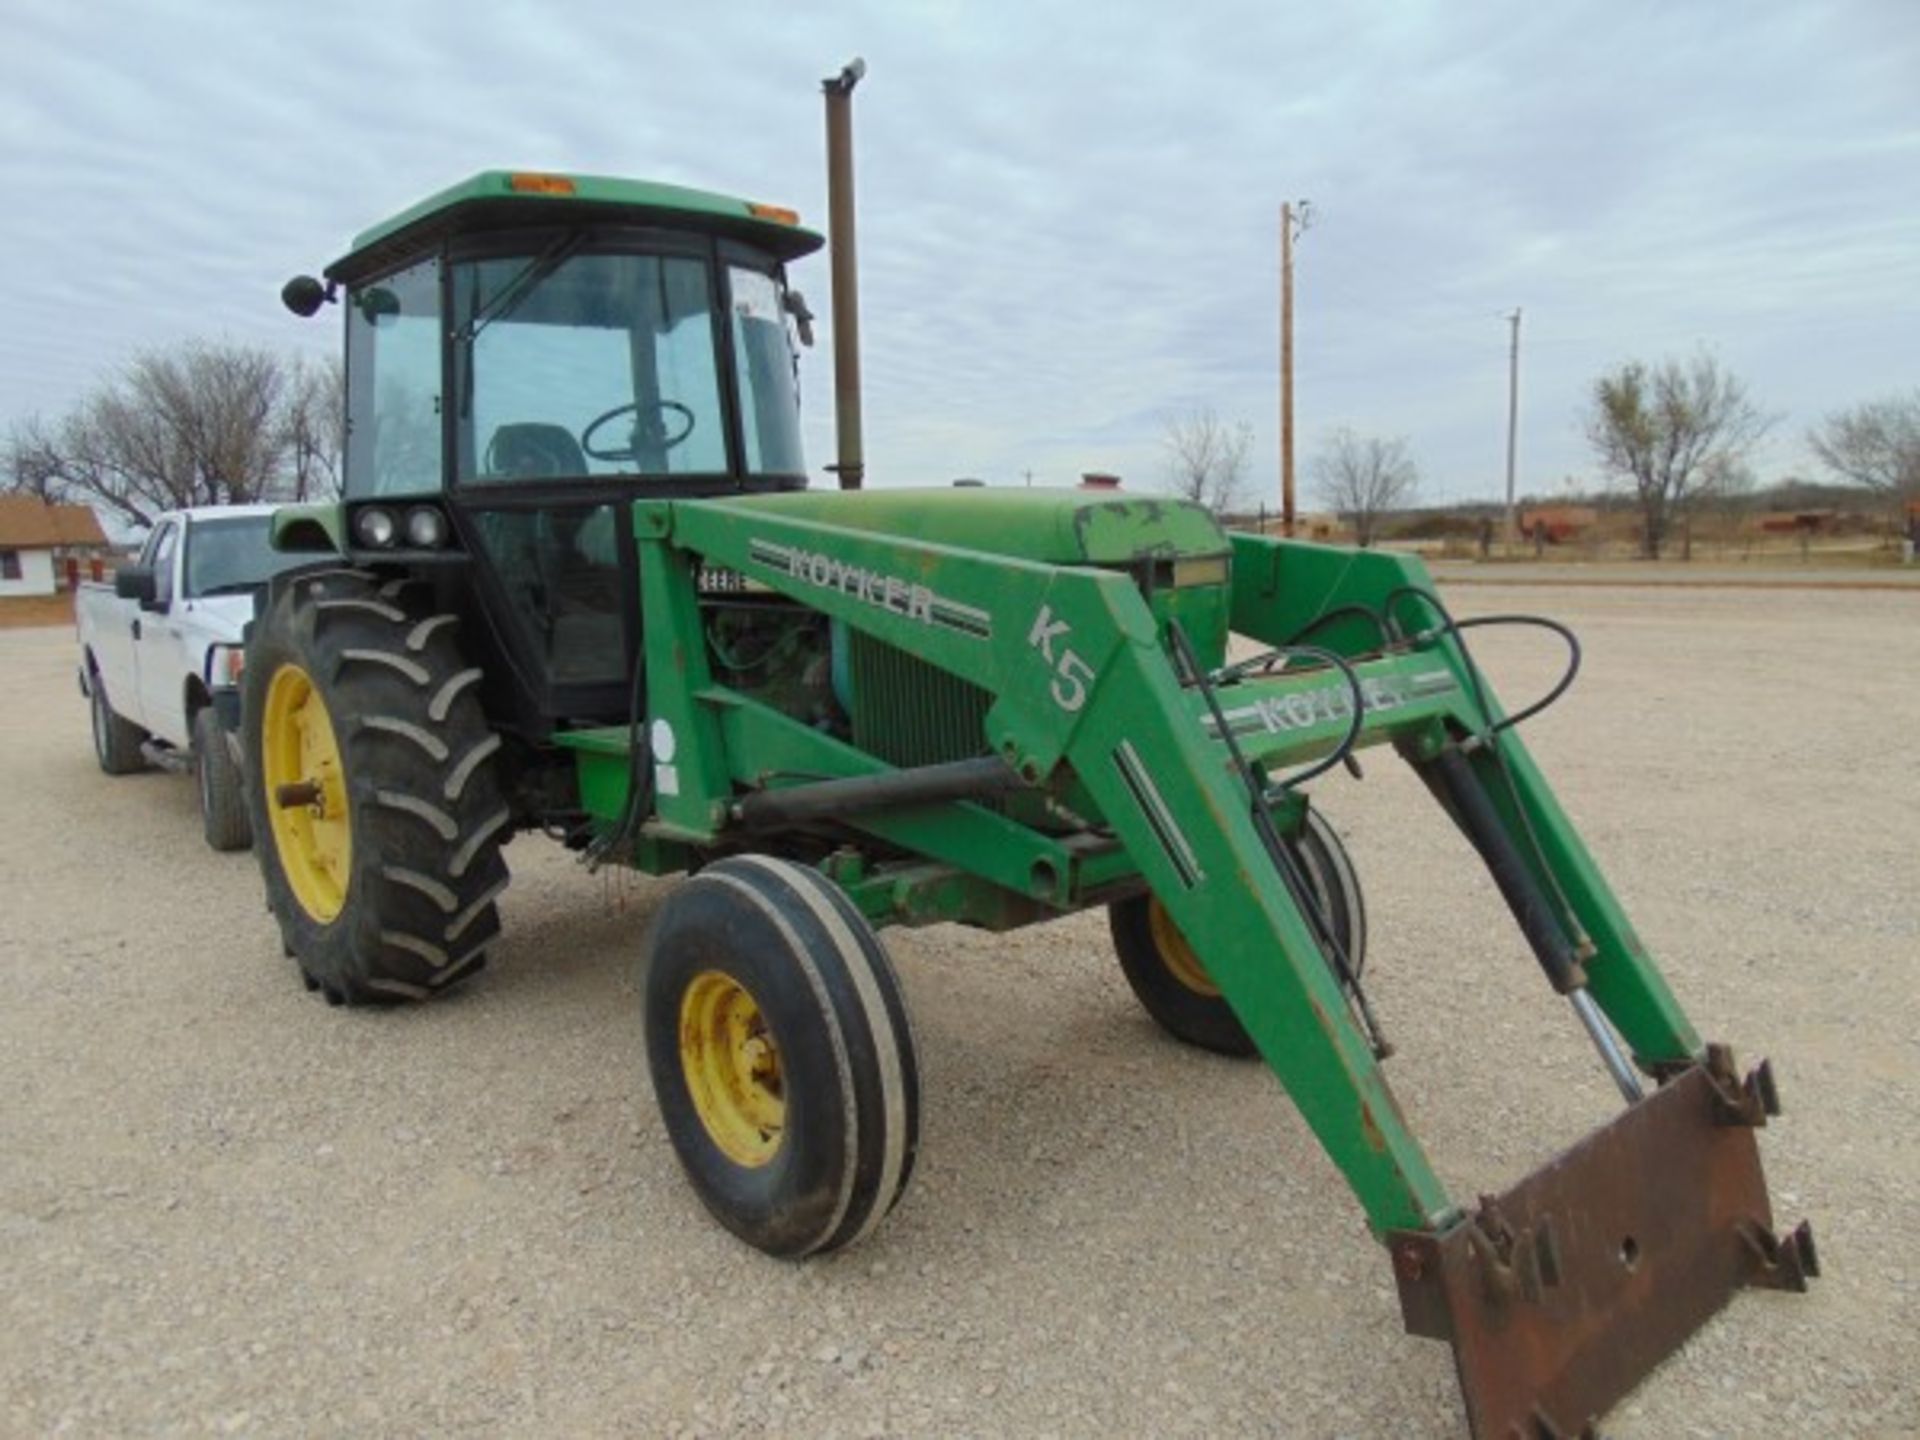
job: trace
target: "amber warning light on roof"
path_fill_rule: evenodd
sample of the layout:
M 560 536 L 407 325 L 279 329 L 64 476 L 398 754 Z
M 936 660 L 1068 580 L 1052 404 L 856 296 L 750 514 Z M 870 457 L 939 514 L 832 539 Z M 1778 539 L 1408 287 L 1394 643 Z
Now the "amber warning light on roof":
M 508 178 L 508 189 L 518 193 L 554 195 L 560 196 L 573 195 L 576 190 L 575 182 L 567 176 L 543 173 L 523 172 L 511 174 Z
M 800 217 L 797 211 L 789 208 L 754 202 L 748 202 L 749 212 L 758 218 L 796 227 L 800 222 Z

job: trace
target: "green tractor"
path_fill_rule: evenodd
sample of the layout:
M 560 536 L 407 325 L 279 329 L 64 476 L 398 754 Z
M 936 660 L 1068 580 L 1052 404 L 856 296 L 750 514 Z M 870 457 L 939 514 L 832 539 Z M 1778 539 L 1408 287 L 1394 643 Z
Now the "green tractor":
M 508 838 L 537 828 L 596 863 L 691 875 L 659 906 L 646 939 L 643 1030 L 664 1124 L 689 1177 L 720 1224 L 776 1256 L 820 1255 L 868 1235 L 906 1189 L 918 1144 L 919 1068 L 903 996 L 878 931 L 951 921 L 996 932 L 1104 906 L 1125 975 L 1155 1020 L 1184 1042 L 1265 1060 L 1345 1176 L 1390 1257 L 1410 1330 L 1451 1340 L 1476 1434 L 1574 1435 L 1746 1284 L 1801 1289 L 1818 1265 L 1807 1228 L 1776 1237 L 1753 1133 L 1777 1107 L 1765 1066 L 1746 1077 L 1695 1033 L 1519 738 L 1485 682 L 1418 560 L 1226 532 L 1194 505 L 1111 492 L 959 489 L 808 491 L 799 443 L 793 335 L 808 319 L 784 269 L 823 243 L 785 211 L 681 188 L 589 177 L 496 172 L 449 189 L 363 235 L 325 274 L 287 287 L 301 314 L 337 299 L 347 324 L 348 451 L 344 501 L 281 511 L 276 543 L 314 561 L 277 579 L 249 638 L 243 725 L 258 856 L 285 947 L 309 986 L 338 1004 L 424 1000 L 475 974 L 497 934 Z M 1351 864 L 1305 786 L 1378 744 L 1412 764 L 1485 861 L 1553 988 L 1565 995 L 1629 1103 L 1616 1119 L 1505 1193 L 1465 1208 L 1443 1190 L 1389 1090 L 1364 983 L 1365 914 Z

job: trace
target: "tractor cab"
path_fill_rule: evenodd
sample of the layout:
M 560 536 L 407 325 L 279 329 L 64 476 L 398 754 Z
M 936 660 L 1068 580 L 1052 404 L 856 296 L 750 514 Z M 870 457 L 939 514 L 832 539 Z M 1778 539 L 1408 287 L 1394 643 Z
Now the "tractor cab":
M 436 566 L 469 571 L 447 594 L 464 597 L 486 639 L 491 710 L 536 736 L 565 721 L 624 717 L 639 632 L 633 539 L 623 521 L 630 500 L 802 489 L 807 485 L 798 422 L 795 339 L 809 340 L 805 303 L 787 289 L 784 265 L 823 243 L 789 211 L 672 186 L 590 177 L 490 171 L 449 189 L 361 235 L 320 281 L 302 277 L 286 287 L 287 305 L 306 315 L 335 298 L 346 318 L 345 506 L 330 513 L 286 511 L 279 529 L 282 549 L 326 549 L 431 577 Z

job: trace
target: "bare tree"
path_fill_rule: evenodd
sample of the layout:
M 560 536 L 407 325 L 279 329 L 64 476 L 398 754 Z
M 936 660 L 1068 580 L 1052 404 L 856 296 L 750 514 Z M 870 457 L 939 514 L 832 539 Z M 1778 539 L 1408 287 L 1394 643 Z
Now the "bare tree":
M 169 350 L 144 352 L 52 426 L 36 418 L 13 428 L 1 453 L 7 488 L 97 502 L 133 526 L 147 526 L 159 512 L 178 507 L 321 496 L 338 490 L 342 439 L 341 377 L 337 362 L 312 369 L 261 349 L 193 341 Z
M 1309 471 L 1315 495 L 1353 528 L 1359 546 L 1368 547 L 1376 538 L 1380 521 L 1388 512 L 1406 507 L 1418 490 L 1418 471 L 1403 438 L 1360 437 L 1348 428 L 1333 430 L 1314 457 Z
M 1738 530 L 1750 505 L 1757 482 L 1753 471 L 1742 460 L 1717 454 L 1703 464 L 1682 517 L 1682 559 L 1690 561 L 1695 536 L 1693 523 L 1696 513 L 1702 512 L 1710 527 L 1718 530 L 1723 545 L 1730 534 Z
M 1827 467 L 1849 480 L 1877 491 L 1897 507 L 1903 502 L 1920 501 L 1920 389 L 1910 395 L 1871 402 L 1831 414 L 1807 436 L 1811 448 Z
M 61 500 L 66 490 L 57 441 L 40 416 L 35 415 L 14 425 L 9 431 L 0 454 L 0 493 L 31 495 L 49 503 Z
M 1170 488 L 1179 496 L 1202 505 L 1217 515 L 1226 513 L 1236 505 L 1245 479 L 1252 438 L 1251 426 L 1245 422 L 1225 423 L 1212 408 L 1199 408 L 1168 420 L 1161 440 L 1167 452 L 1167 473 Z
M 1642 551 L 1647 558 L 1658 559 L 1674 517 L 1685 518 L 1701 477 L 1730 472 L 1774 421 L 1751 402 L 1743 382 L 1723 370 L 1712 356 L 1703 352 L 1687 362 L 1668 360 L 1655 367 L 1635 360 L 1599 377 L 1594 383 L 1585 427 L 1588 438 L 1605 469 L 1632 481 L 1642 516 Z
M 314 365 L 296 363 L 282 411 L 282 435 L 290 499 L 299 501 L 334 498 L 342 492 L 345 439 L 344 367 L 336 356 Z

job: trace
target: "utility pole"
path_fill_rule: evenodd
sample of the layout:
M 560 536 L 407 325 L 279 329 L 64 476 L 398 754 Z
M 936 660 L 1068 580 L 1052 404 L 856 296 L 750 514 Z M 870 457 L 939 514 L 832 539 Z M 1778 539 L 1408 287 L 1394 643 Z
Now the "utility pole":
M 1282 527 L 1284 536 L 1293 537 L 1295 530 L 1295 484 L 1293 398 L 1293 278 L 1292 249 L 1296 222 L 1293 203 L 1283 202 L 1280 213 L 1281 313 L 1281 427 Z M 1309 224 L 1310 201 L 1299 200 L 1298 228 L 1303 233 Z
M 1522 310 L 1518 306 L 1507 318 L 1510 324 L 1510 350 L 1509 407 L 1506 465 L 1505 549 L 1510 557 L 1516 538 L 1515 484 L 1516 470 L 1519 339 Z

